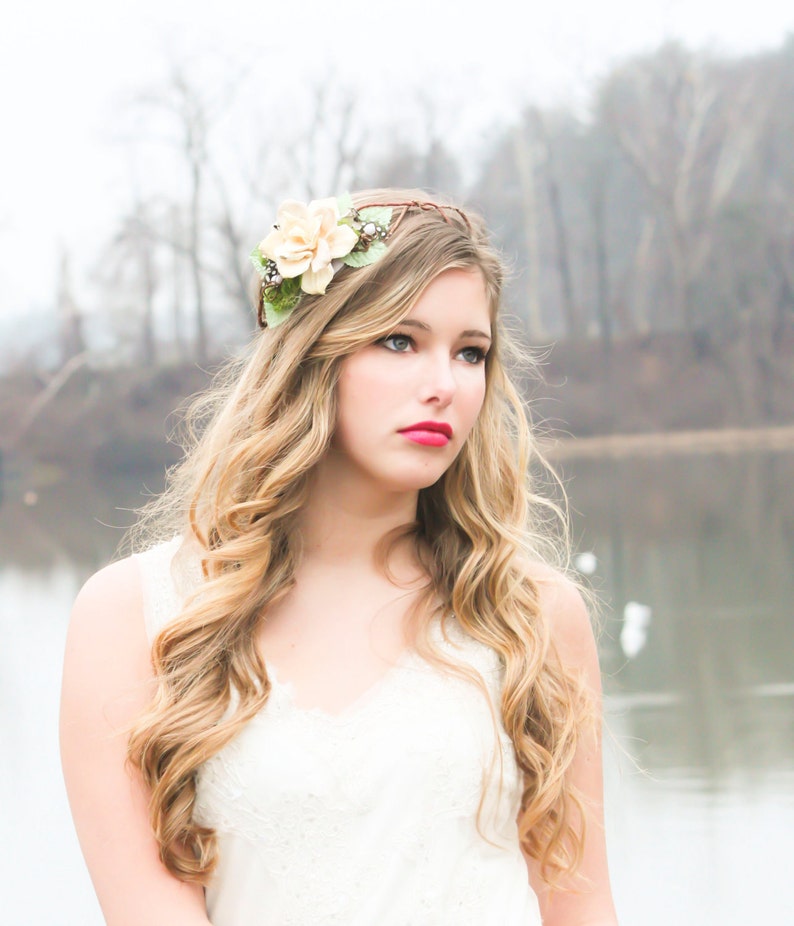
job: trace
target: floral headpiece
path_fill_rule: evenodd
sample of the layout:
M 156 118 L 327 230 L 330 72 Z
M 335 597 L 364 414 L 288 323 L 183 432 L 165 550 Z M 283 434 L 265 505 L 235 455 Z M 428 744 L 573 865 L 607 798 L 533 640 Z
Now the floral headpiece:
M 349 194 L 339 197 L 312 201 L 307 205 L 288 199 L 278 209 L 276 223 L 270 233 L 251 253 L 251 259 L 262 280 L 257 319 L 261 327 L 277 327 L 289 317 L 303 294 L 323 294 L 338 269 L 343 265 L 358 268 L 375 263 L 387 252 L 386 239 L 393 234 L 409 210 L 414 209 L 438 213 L 447 224 L 452 224 L 448 213 L 456 213 L 470 234 L 474 232 L 466 212 L 455 206 L 419 200 L 366 204 L 356 208 Z M 393 218 L 393 207 L 400 211 Z
M 386 252 L 385 240 L 392 229 L 392 210 L 390 206 L 372 205 L 356 209 L 349 196 L 311 201 L 308 205 L 288 199 L 278 208 L 276 225 L 251 253 L 251 259 L 261 278 L 261 296 L 258 317 L 261 326 L 276 327 L 288 318 L 303 294 L 323 294 L 335 273 L 342 265 L 358 268 L 377 262 Z

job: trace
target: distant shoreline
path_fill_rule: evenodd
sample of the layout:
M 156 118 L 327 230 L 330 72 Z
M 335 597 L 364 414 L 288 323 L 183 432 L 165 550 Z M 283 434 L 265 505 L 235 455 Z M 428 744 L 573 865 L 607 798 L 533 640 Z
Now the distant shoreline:
M 541 445 L 545 455 L 553 460 L 615 458 L 680 454 L 731 453 L 762 451 L 794 451 L 794 425 L 753 428 L 731 428 L 660 432 L 633 434 L 617 434 L 582 437 L 568 437 L 544 440 Z

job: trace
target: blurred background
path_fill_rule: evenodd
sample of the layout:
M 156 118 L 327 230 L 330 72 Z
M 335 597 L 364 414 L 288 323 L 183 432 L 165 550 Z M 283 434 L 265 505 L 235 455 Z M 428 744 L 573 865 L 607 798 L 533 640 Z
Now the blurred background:
M 46 2 L 6 11 L 0 42 L 0 105 L 4 126 L 0 237 L 0 786 L 7 797 L 0 823 L 1 921 L 34 926 L 96 926 L 102 922 L 73 833 L 57 755 L 57 704 L 67 612 L 82 581 L 110 557 L 179 450 L 167 437 L 180 419 L 173 411 L 252 334 L 247 254 L 270 227 L 278 203 L 384 184 L 422 187 L 458 197 L 484 214 L 513 269 L 506 306 L 511 324 L 545 357 L 542 380 L 526 385 L 546 443 L 570 493 L 577 568 L 603 600 L 602 662 L 606 694 L 607 832 L 617 907 L 623 926 L 794 922 L 794 905 L 784 888 L 794 847 L 794 577 L 794 11 L 768 0 L 734 13 L 725 3 L 562 0 L 544 9 L 505 0 L 448 6 L 439 2 L 270 4 L 230 0 L 222 5 L 144 0 L 125 8 L 79 0 L 65 7 Z

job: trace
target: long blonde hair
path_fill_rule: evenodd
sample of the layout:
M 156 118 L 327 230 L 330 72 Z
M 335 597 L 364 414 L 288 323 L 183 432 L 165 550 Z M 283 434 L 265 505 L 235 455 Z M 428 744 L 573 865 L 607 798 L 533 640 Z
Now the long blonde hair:
M 389 240 L 385 257 L 367 268 L 340 268 L 324 296 L 304 296 L 287 322 L 256 337 L 246 356 L 226 368 L 210 391 L 193 406 L 191 421 L 199 423 L 184 460 L 170 475 L 167 491 L 150 506 L 143 522 L 167 536 L 179 531 L 199 548 L 205 580 L 153 642 L 152 660 L 158 686 L 153 701 L 130 734 L 128 756 L 150 790 L 151 823 L 166 867 L 180 879 L 207 883 L 218 858 L 214 831 L 193 821 L 197 772 L 202 764 L 224 747 L 266 703 L 271 685 L 255 639 L 262 615 L 291 589 L 301 551 L 293 517 L 306 502 L 311 471 L 329 448 L 336 421 L 336 386 L 341 359 L 393 331 L 432 279 L 447 269 L 477 269 L 482 273 L 494 321 L 494 342 L 486 358 L 486 396 L 477 421 L 456 461 L 435 485 L 420 491 L 416 524 L 406 526 L 430 579 L 420 606 L 414 612 L 427 625 L 434 614 L 453 614 L 466 633 L 496 650 L 505 667 L 500 709 L 524 777 L 520 834 L 523 846 L 550 879 L 574 869 L 582 848 L 581 807 L 565 778 L 587 713 L 581 690 L 553 655 L 548 621 L 526 563 L 531 559 L 550 559 L 554 546 L 541 527 L 555 507 L 531 491 L 528 476 L 535 451 L 524 407 L 501 359 L 510 345 L 497 319 L 504 272 L 480 219 L 411 191 L 383 190 L 358 193 L 355 203 L 413 202 Z

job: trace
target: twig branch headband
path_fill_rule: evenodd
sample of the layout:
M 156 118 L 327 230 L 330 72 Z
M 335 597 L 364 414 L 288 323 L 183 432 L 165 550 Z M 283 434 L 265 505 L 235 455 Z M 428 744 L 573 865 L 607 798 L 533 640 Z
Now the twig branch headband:
M 289 317 L 303 294 L 323 294 L 335 273 L 342 266 L 360 268 L 377 262 L 386 252 L 386 243 L 411 208 L 437 212 L 451 225 L 447 211 L 457 212 L 471 233 L 471 223 L 463 210 L 427 201 L 410 201 L 371 204 L 355 207 L 350 197 L 346 196 L 316 200 L 307 205 L 287 199 L 278 209 L 276 222 L 271 231 L 250 254 L 251 260 L 261 279 L 257 317 L 260 327 L 277 327 Z

